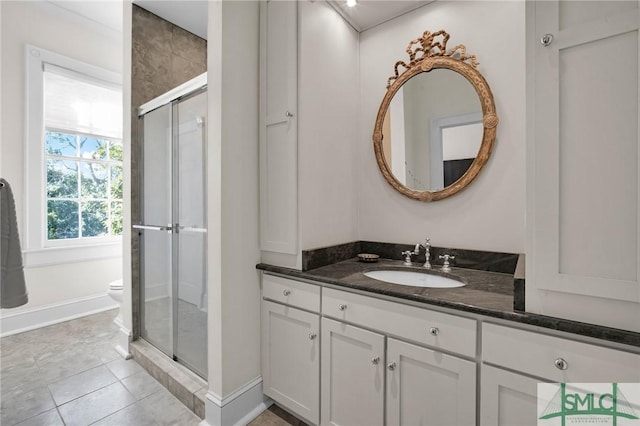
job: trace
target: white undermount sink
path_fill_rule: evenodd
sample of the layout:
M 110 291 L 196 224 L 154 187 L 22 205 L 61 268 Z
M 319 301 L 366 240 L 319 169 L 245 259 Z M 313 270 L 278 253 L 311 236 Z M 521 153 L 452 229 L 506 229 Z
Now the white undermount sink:
M 381 281 L 409 286 L 433 288 L 450 288 L 461 287 L 466 284 L 454 279 L 428 273 L 415 271 L 393 270 L 376 270 L 363 273 L 366 276 Z

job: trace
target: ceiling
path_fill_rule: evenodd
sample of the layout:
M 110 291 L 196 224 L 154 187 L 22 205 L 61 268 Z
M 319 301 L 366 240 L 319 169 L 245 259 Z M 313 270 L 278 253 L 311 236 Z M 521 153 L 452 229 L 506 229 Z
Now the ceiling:
M 87 19 L 107 30 L 121 34 L 123 26 L 122 11 L 122 3 L 106 0 L 77 1 L 63 0 L 48 0 L 34 3 L 46 7 L 55 12 L 57 10 L 68 14 L 69 12 L 73 15 L 68 16 L 78 15 L 79 17 Z M 54 6 L 57 8 L 50 8 Z
M 325 1 L 333 7 L 354 29 L 361 32 L 432 2 L 436 0 L 358 0 L 357 6 L 350 8 L 346 6 L 346 0 L 309 0 L 313 1 Z M 208 0 L 133 0 L 133 3 L 205 39 L 207 36 Z M 68 0 L 48 0 L 48 3 L 89 19 L 113 31 L 122 32 L 122 14 L 121 3 L 109 0 L 72 1 Z
M 409 12 L 430 3 L 436 0 L 357 0 L 357 5 L 354 7 L 348 7 L 345 0 L 326 0 L 337 12 L 359 32 L 364 31 L 389 20 Z
M 411 11 L 436 0 L 358 0 L 358 4 L 354 7 L 350 8 L 346 6 L 346 0 L 314 0 L 318 1 L 326 1 L 355 29 L 360 32 Z M 205 39 L 207 38 L 207 1 L 201 0 L 133 0 L 135 4 Z

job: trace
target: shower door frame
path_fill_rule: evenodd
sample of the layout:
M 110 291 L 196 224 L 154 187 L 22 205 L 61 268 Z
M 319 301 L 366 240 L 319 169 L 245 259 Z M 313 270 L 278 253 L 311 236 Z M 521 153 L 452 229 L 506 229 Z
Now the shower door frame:
M 171 289 L 171 353 L 168 353 L 162 345 L 145 335 L 145 271 L 144 267 L 145 253 L 145 239 L 141 237 L 138 252 L 139 280 L 138 284 L 139 302 L 139 337 L 145 339 L 157 349 L 203 378 L 207 379 L 206 364 L 204 371 L 176 355 L 178 351 L 178 338 L 179 270 L 178 260 L 180 239 L 178 235 L 180 231 L 179 215 L 180 201 L 178 164 L 179 160 L 179 144 L 180 130 L 178 108 L 180 103 L 207 92 L 206 73 L 145 104 L 139 108 L 137 120 L 139 145 L 138 160 L 139 177 L 138 184 L 140 219 L 144 222 L 144 168 L 144 116 L 149 113 L 159 108 L 170 105 L 170 128 L 168 132 L 171 137 L 169 150 L 170 154 L 170 198 L 171 205 L 170 209 L 171 223 L 167 224 L 167 228 L 164 232 L 171 232 L 171 262 L 170 267 Z M 206 139 L 202 141 L 203 180 L 202 185 L 204 198 L 207 192 L 207 144 Z M 203 225 L 208 229 L 206 221 L 206 202 L 203 207 L 205 212 Z M 203 276 L 206 281 L 207 272 L 206 262 L 203 266 Z M 142 233 L 143 228 L 133 230 Z M 206 245 L 204 249 L 204 259 L 206 259 Z M 207 130 L 205 121 L 205 127 L 204 138 Z M 135 228 L 146 225 L 134 225 Z M 177 95 L 181 90 L 183 94 Z

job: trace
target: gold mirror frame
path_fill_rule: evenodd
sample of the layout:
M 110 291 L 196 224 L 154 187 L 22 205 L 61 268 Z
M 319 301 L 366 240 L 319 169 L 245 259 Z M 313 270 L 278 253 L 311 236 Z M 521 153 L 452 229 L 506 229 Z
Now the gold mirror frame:
M 442 30 L 433 33 L 425 31 L 421 37 L 410 42 L 406 50 L 409 55 L 410 60 L 408 64 L 402 61 L 396 62 L 394 69 L 395 75 L 390 77 L 387 84 L 387 91 L 379 108 L 374 128 L 373 140 L 376 159 L 381 172 L 389 184 L 402 194 L 410 198 L 426 202 L 441 200 L 457 193 L 469 185 L 487 162 L 491 153 L 495 139 L 498 121 L 492 93 L 488 84 L 484 78 L 476 68 L 478 64 L 475 55 L 467 55 L 465 45 L 458 45 L 447 52 L 446 44 L 450 36 L 446 31 Z M 463 175 L 452 184 L 438 191 L 419 191 L 411 189 L 396 179 L 384 155 L 382 142 L 383 136 L 382 128 L 384 119 L 393 97 L 406 81 L 416 75 L 434 69 L 448 69 L 463 75 L 475 89 L 479 97 L 482 109 L 483 119 L 483 138 L 479 151 L 471 165 Z M 406 69 L 401 73 L 397 69 L 401 66 Z M 442 39 L 436 40 L 440 35 Z

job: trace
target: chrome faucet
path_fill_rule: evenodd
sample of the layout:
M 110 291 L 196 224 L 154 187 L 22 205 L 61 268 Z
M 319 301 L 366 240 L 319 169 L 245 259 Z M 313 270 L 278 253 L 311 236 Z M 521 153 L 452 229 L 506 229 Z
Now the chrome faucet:
M 415 245 L 414 251 L 407 250 L 409 251 L 404 251 L 400 254 L 405 257 L 405 262 L 404 260 L 403 265 L 408 266 L 412 266 L 411 256 L 414 255 L 418 255 L 419 253 L 421 244 L 419 243 Z
M 445 272 L 449 272 L 451 270 L 449 260 L 454 260 L 455 258 L 455 256 L 447 254 L 445 254 L 439 256 L 439 259 L 444 259 L 444 261 L 441 270 Z
M 425 248 L 425 256 L 426 260 L 423 266 L 423 267 L 427 269 L 431 269 L 430 256 L 430 249 L 431 247 L 430 238 L 425 238 L 425 242 L 420 245 Z

